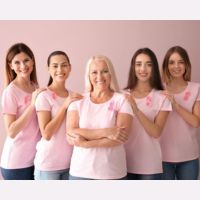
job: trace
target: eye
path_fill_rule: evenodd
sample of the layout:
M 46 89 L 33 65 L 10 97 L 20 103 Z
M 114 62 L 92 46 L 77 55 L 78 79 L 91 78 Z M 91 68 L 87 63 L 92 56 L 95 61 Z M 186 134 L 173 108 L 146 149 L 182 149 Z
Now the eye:
M 135 66 L 137 66 L 137 67 L 141 66 L 141 63 L 136 63 Z
M 105 74 L 109 72 L 107 69 L 102 72 L 105 73 Z
M 179 61 L 180 64 L 184 64 L 186 63 L 182 60 L 183 61 Z
M 152 67 L 152 63 L 147 63 L 148 68 L 149 67 Z
M 63 64 L 60 66 L 65 68 L 69 66 L 68 64 Z
M 171 65 L 174 64 L 174 61 L 169 61 L 170 66 Z
M 27 59 L 24 60 L 24 63 L 26 63 L 30 61 L 31 60 L 27 58 Z
M 51 65 L 52 68 L 57 68 L 59 66 L 57 65 Z
M 97 71 L 92 71 L 91 74 L 96 75 L 97 73 Z
M 19 65 L 21 63 L 19 61 L 15 61 L 14 63 L 15 65 Z

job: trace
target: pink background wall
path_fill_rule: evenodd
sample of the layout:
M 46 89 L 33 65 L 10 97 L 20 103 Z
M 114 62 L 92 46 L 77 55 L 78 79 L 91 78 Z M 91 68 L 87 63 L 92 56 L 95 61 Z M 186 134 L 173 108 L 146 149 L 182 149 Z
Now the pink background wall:
M 1 76 L 0 81 L 0 96 L 3 89 L 3 81 L 4 61 L 7 49 L 13 44 L 17 42 L 25 42 L 33 51 L 36 58 L 38 79 L 41 86 L 45 86 L 49 77 L 47 73 L 46 61 L 49 54 L 55 50 L 61 50 L 66 51 L 70 58 L 72 66 L 72 71 L 68 83 L 70 89 L 80 92 L 84 91 L 84 75 L 85 65 L 87 61 L 92 55 L 99 54 L 103 54 L 109 57 L 112 61 L 115 67 L 120 86 L 123 88 L 126 83 L 130 60 L 134 52 L 141 47 L 150 47 L 156 54 L 161 65 L 164 54 L 170 46 L 178 45 L 182 46 L 188 51 L 192 64 L 192 80 L 200 83 L 199 68 L 200 58 L 199 54 L 200 50 L 200 21 L 162 21 L 164 20 L 156 21 L 129 20 L 109 21 L 111 20 L 97 21 L 93 20 L 87 21 L 83 21 L 77 20 L 73 21 L 63 20 L 45 21 L 41 20 L 35 21 L 23 20 L 25 21 L 0 21 L 0 62 L 1 66 L 0 71 Z M 2 116 L 0 114 L 0 155 L 2 150 L 2 146 L 5 138 L 5 132 L 2 120 Z

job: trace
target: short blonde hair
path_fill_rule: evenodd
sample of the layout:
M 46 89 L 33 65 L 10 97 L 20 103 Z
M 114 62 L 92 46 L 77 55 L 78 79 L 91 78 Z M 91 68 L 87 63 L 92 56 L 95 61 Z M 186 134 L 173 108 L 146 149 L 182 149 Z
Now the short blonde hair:
M 98 55 L 91 57 L 88 61 L 86 66 L 85 77 L 85 88 L 86 92 L 90 92 L 93 91 L 93 87 L 90 81 L 89 75 L 90 73 L 90 69 L 92 62 L 96 60 L 103 61 L 105 62 L 108 68 L 109 72 L 111 76 L 111 78 L 110 89 L 115 92 L 119 92 L 119 87 L 116 77 L 113 65 L 109 58 L 105 57 L 107 56 L 99 55 Z

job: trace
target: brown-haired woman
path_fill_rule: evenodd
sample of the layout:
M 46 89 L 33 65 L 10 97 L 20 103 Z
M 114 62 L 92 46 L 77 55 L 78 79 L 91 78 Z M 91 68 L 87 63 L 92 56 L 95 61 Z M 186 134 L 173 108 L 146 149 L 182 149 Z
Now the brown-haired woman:
M 4 122 L 7 134 L 7 137 L 4 146 L 1 159 L 1 172 L 4 179 L 11 180 L 32 180 L 34 168 L 33 163 L 36 151 L 36 144 L 40 138 L 39 127 L 37 122 L 37 118 L 34 105 L 36 97 L 41 90 L 42 89 L 38 89 L 38 84 L 36 74 L 36 68 L 34 55 L 31 49 L 25 44 L 21 43 L 17 43 L 10 47 L 7 53 L 5 67 L 6 74 L 5 75 L 6 83 L 6 87 L 3 92 L 2 99 L 2 107 Z
M 197 132 L 197 128 L 200 124 L 200 84 L 198 83 L 190 82 L 191 78 L 191 65 L 189 57 L 187 51 L 183 48 L 179 46 L 174 46 L 169 49 L 166 54 L 164 58 L 162 69 L 163 73 L 163 80 L 166 85 L 166 89 L 165 94 L 172 103 L 173 111 L 169 116 L 168 120 L 162 134 L 161 139 L 161 145 L 163 157 L 163 166 L 164 170 L 163 179 L 171 180 L 172 179 L 182 179 L 180 180 L 196 179 L 198 178 L 199 168 L 199 161 L 198 144 L 196 136 Z

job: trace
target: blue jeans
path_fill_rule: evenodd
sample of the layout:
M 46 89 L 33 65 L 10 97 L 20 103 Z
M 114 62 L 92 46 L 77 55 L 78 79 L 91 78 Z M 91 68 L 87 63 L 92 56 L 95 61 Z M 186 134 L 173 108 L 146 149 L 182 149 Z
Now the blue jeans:
M 163 162 L 163 172 L 164 170 L 163 177 L 162 175 L 163 180 L 176 180 L 174 179 L 181 180 L 196 180 L 198 179 L 199 169 L 199 160 L 197 159 L 189 161 L 188 161 L 176 163 L 168 162 Z
M 27 168 L 11 169 L 6 169 L 1 167 L 1 173 L 5 181 L 6 180 L 34 180 L 34 174 L 33 176 L 34 170 L 34 166 L 32 166 Z
M 92 179 L 80 177 L 73 176 L 69 174 L 69 180 L 95 180 L 97 179 Z M 109 180 L 127 180 L 127 177 L 122 177 L 124 178 L 116 179 L 108 179 Z M 99 178 L 98 180 L 100 180 Z M 104 178 L 104 180 L 105 180 L 105 179 Z M 106 179 L 106 180 L 107 180 L 107 179 Z
M 69 169 L 62 170 L 50 171 L 43 171 L 36 169 L 35 168 L 34 175 L 35 180 L 68 180 L 69 173 Z
M 140 174 L 128 173 L 127 176 L 127 180 L 161 180 L 162 176 L 162 175 L 161 173 L 157 174 L 146 174 L 148 175 L 144 174 Z

